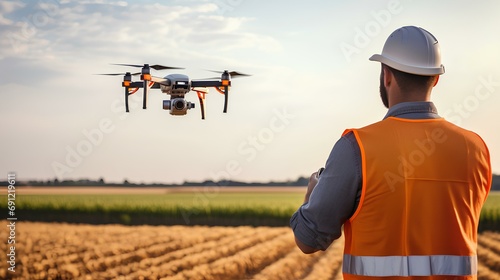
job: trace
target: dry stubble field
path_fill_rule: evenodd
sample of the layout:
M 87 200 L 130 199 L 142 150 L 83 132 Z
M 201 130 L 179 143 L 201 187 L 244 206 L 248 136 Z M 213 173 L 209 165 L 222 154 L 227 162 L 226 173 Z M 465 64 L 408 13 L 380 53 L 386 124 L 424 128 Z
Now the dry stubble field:
M 0 278 L 29 279 L 273 279 L 341 279 L 342 239 L 335 242 L 327 251 L 308 255 L 302 254 L 295 246 L 291 230 L 286 227 L 246 227 L 166 226 L 79 225 L 50 223 L 20 222 L 16 228 L 16 272 L 12 273 L 7 271 L 7 257 L 5 253 L 0 254 Z M 500 233 L 487 232 L 480 235 L 478 252 L 479 264 L 479 279 L 500 279 Z M 0 240 L 8 240 L 7 231 L 1 230 Z M 6 242 L 1 242 L 1 252 L 7 252 Z M 0 227 L 7 228 L 5 219 Z

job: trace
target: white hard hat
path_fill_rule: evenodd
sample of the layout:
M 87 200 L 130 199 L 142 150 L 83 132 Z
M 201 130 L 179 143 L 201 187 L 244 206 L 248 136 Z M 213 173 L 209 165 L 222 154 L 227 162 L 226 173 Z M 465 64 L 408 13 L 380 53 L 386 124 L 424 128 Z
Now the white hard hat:
M 393 32 L 386 41 L 381 54 L 375 54 L 368 59 L 372 61 L 378 61 L 400 71 L 417 75 L 430 76 L 443 74 L 445 71 L 444 67 L 441 63 L 441 56 L 439 44 L 436 38 L 429 32 L 421 28 L 413 26 L 406 26 L 398 29 Z

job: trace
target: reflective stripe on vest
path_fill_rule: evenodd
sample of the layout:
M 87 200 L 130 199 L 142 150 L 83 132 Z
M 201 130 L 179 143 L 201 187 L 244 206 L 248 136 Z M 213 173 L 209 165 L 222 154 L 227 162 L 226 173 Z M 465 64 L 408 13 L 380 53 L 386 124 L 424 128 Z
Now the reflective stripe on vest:
M 356 256 L 345 254 L 343 260 L 343 273 L 366 276 L 420 276 L 443 275 L 465 276 L 477 274 L 477 256 L 432 255 L 428 256 Z

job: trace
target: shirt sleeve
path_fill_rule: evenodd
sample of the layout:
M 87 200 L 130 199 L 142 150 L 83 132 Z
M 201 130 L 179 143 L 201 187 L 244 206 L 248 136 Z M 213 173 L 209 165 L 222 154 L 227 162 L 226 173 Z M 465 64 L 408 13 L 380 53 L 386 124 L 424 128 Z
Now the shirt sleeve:
M 341 236 L 341 230 L 342 226 L 352 215 L 355 211 L 357 207 L 361 193 L 362 178 L 361 171 L 361 160 L 359 146 L 352 132 L 350 132 L 339 139 L 335 144 L 327 160 L 324 171 L 320 175 L 318 182 L 311 194 L 308 202 L 302 205 L 293 215 L 290 220 L 290 225 L 296 237 L 303 243 L 316 249 L 325 250 L 333 241 Z

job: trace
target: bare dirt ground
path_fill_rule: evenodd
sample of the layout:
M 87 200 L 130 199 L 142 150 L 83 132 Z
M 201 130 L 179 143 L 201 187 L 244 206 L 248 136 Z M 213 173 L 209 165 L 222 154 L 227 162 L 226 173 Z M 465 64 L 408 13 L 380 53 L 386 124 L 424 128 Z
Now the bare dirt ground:
M 1 219 L 0 227 L 6 230 L 0 231 L 0 259 L 0 279 L 190 279 L 211 279 L 216 280 L 231 279 L 247 279 L 260 280 L 289 279 L 338 280 L 342 279 L 343 237 L 335 241 L 327 251 L 305 255 L 296 247 L 291 229 L 287 227 L 256 227 L 242 226 L 238 227 L 176 226 L 144 226 L 98 225 L 27 222 L 20 221 L 9 231 L 9 222 Z M 478 280 L 500 279 L 500 232 L 485 232 L 479 235 L 478 254 Z M 14 236 L 15 243 L 7 244 L 8 236 Z

